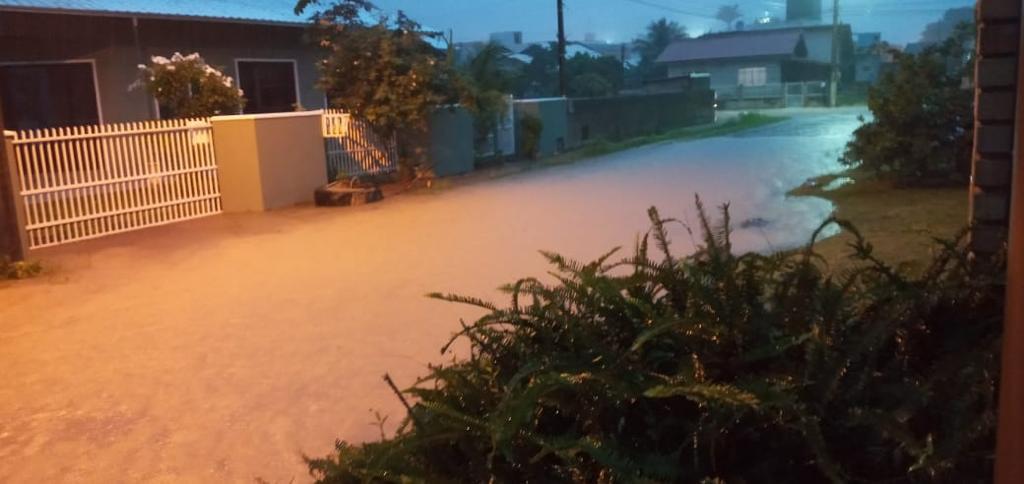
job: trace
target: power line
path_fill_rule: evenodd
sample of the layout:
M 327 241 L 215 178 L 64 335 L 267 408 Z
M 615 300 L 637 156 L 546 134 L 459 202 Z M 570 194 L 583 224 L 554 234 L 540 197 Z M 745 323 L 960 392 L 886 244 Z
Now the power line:
M 626 1 L 666 11 L 688 16 L 716 20 L 718 19 L 713 15 L 705 14 L 692 11 L 689 11 L 649 1 L 650 0 L 624 0 Z

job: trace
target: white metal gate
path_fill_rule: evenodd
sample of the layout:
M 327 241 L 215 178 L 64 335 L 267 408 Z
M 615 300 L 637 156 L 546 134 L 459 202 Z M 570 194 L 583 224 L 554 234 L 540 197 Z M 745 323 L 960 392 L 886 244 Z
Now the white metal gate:
M 211 127 L 208 119 L 191 119 L 17 131 L 13 141 L 20 177 L 20 188 L 27 221 L 26 227 L 30 248 L 40 248 L 216 214 L 222 211 Z
M 339 110 L 325 110 L 322 119 L 322 130 L 325 143 L 328 177 L 331 182 L 340 178 L 389 173 L 397 170 L 398 166 L 397 144 L 395 138 L 385 139 L 377 135 L 369 124 Z

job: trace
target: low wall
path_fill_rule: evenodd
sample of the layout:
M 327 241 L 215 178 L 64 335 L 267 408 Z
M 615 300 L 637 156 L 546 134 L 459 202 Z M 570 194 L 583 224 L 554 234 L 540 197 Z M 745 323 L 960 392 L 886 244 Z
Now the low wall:
M 518 142 L 517 151 L 521 151 L 523 136 L 523 131 L 519 128 L 522 118 L 526 116 L 531 116 L 539 118 L 543 124 L 543 128 L 538 145 L 538 156 L 550 156 L 565 150 L 568 145 L 566 141 L 569 133 L 568 102 L 567 98 L 548 98 L 544 99 L 534 99 L 518 100 L 514 102 L 514 110 Z
M 327 183 L 326 157 L 321 128 L 321 110 L 308 112 L 231 116 L 219 116 L 211 119 L 218 167 L 218 172 L 224 212 L 266 211 L 298 204 L 312 202 L 315 189 Z
M 675 129 L 714 122 L 714 91 L 704 89 L 673 93 L 624 96 L 601 98 L 569 99 L 567 145 L 573 149 L 589 141 L 598 139 L 617 140 L 659 133 Z
M 475 158 L 474 141 L 474 119 L 465 108 L 457 107 L 450 109 L 446 108 L 438 110 L 432 114 L 429 125 L 430 129 L 428 150 L 429 162 L 435 176 L 442 177 L 463 174 L 473 170 Z

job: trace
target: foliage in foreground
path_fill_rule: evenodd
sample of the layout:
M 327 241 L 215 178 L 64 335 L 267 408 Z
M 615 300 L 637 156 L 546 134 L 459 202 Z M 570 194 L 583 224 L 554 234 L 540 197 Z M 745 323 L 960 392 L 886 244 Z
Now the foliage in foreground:
M 149 65 L 139 65 L 139 78 L 135 86 L 141 86 L 157 100 L 163 118 L 190 118 L 237 114 L 241 112 L 244 105 L 243 92 L 235 85 L 234 80 L 217 69 L 207 64 L 198 53 L 186 55 L 175 53 L 171 57 L 153 56 Z
M 358 446 L 339 441 L 335 455 L 309 461 L 311 473 L 322 483 L 391 482 L 989 482 L 990 476 L 1002 298 L 996 279 L 972 267 L 964 251 L 951 243 L 942 245 L 930 269 L 919 278 L 908 277 L 871 256 L 871 246 L 858 236 L 851 256 L 863 263 L 856 270 L 830 275 L 810 249 L 773 255 L 733 255 L 727 208 L 722 225 L 712 227 L 701 209 L 702 248 L 683 259 L 673 255 L 664 220 L 652 209 L 653 230 L 639 241 L 632 256 L 613 263 L 611 253 L 587 265 L 547 252 L 557 285 L 527 277 L 506 288 L 512 301 L 504 309 L 472 298 L 434 295 L 442 299 L 483 307 L 490 312 L 458 333 L 472 348 L 469 359 L 437 367 L 404 393 L 413 399 L 408 416 L 394 437 Z
M 962 181 L 969 175 L 971 150 L 973 143 L 973 90 L 963 87 L 963 80 L 973 75 L 973 60 L 966 41 L 974 35 L 970 28 L 962 27 L 956 35 L 915 55 L 893 52 L 895 64 L 893 69 L 883 74 L 878 84 L 869 89 L 867 102 L 874 118 L 856 130 L 841 161 L 850 166 L 862 166 L 905 185 L 928 184 L 944 181 Z

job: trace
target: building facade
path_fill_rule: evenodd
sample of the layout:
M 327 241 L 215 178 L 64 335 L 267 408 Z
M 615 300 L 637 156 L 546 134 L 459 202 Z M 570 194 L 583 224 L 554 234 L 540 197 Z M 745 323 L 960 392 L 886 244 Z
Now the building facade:
M 147 64 L 153 56 L 198 53 L 210 64 L 236 80 L 245 93 L 247 113 L 280 112 L 325 107 L 325 95 L 317 89 L 316 52 L 304 39 L 305 24 L 291 13 L 292 21 L 282 21 L 286 16 L 264 19 L 229 17 L 230 10 L 221 17 L 187 16 L 172 9 L 165 11 L 123 12 L 95 8 L 109 2 L 63 2 L 64 8 L 40 7 L 54 3 L 17 0 L 0 0 L 0 94 L 3 98 L 6 129 L 27 129 L 138 121 L 161 118 L 160 110 L 152 96 L 141 89 L 132 87 L 138 78 L 140 64 Z M 239 1 L 236 10 L 244 11 L 245 4 Z M 79 4 L 84 8 L 67 8 Z
M 825 99 L 812 99 L 823 95 L 829 72 L 829 64 L 813 58 L 803 32 L 798 29 L 779 29 L 750 31 L 708 36 L 674 42 L 656 60 L 667 67 L 668 79 L 702 76 L 709 78 L 710 87 L 716 92 L 719 103 L 727 107 L 742 107 L 758 105 L 775 106 L 801 106 L 821 102 Z

